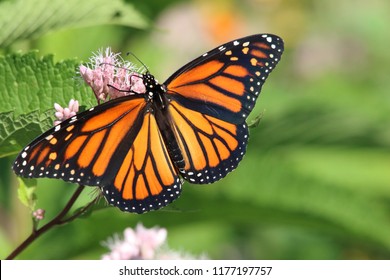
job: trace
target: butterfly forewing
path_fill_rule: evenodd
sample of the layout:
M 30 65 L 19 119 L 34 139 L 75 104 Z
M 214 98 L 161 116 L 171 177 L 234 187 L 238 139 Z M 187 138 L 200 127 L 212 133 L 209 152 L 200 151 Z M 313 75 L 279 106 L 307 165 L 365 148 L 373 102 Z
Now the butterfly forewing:
M 283 42 L 278 36 L 267 34 L 259 34 L 246 37 L 232 41 L 214 49 L 184 66 L 177 71 L 165 82 L 168 92 L 169 97 L 186 107 L 217 118 L 236 124 L 242 124 L 252 110 L 263 85 L 270 72 L 271 72 L 279 61 L 284 48 Z
M 109 164 L 118 161 L 114 155 L 121 146 L 129 146 L 128 141 L 129 135 L 136 136 L 140 127 L 139 123 L 140 113 L 144 109 L 146 104 L 144 98 L 123 98 L 112 101 L 91 109 L 61 123 L 40 136 L 25 148 L 16 159 L 13 168 L 18 175 L 25 177 L 39 177 L 60 178 L 66 181 L 75 182 L 88 185 L 98 185 L 103 181 L 111 180 L 109 170 L 113 168 Z

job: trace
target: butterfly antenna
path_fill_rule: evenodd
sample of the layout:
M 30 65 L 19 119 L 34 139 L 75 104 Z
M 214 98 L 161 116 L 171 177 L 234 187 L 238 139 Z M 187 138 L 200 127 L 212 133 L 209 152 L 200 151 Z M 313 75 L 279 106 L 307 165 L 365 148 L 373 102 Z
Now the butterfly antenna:
M 141 64 L 146 71 L 147 72 L 149 72 L 149 70 L 147 66 L 133 53 L 129 51 L 129 52 L 126 53 L 127 56 L 131 55 L 132 56 Z

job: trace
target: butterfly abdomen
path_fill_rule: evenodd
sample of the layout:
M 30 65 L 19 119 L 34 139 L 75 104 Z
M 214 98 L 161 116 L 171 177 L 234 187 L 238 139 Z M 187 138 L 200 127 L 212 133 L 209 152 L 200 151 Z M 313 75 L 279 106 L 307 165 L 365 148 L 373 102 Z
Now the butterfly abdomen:
M 160 96 L 163 103 L 162 105 L 156 105 L 161 107 L 155 109 L 156 120 L 163 137 L 166 147 L 167 145 L 169 155 L 172 160 L 175 164 L 178 171 L 183 169 L 185 166 L 185 164 L 182 153 L 177 140 L 173 131 L 173 127 L 171 125 L 172 119 L 168 110 L 166 110 L 169 105 L 169 100 L 164 96 Z

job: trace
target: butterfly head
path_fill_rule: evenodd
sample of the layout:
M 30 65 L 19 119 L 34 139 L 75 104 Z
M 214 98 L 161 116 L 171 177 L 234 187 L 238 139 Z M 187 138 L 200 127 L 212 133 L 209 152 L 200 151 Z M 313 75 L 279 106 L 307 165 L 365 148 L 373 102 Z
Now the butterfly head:
M 160 84 L 156 78 L 151 74 L 148 72 L 143 75 L 143 81 L 146 91 L 145 93 L 147 94 L 149 100 L 151 101 L 155 98 L 162 93 L 166 92 L 166 89 L 164 85 Z

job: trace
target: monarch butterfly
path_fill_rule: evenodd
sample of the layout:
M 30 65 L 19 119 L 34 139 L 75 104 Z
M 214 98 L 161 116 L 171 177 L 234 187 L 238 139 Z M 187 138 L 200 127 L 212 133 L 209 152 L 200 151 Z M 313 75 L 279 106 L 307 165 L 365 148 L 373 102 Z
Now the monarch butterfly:
M 146 89 L 146 93 L 120 97 L 85 111 L 59 124 L 41 135 L 24 148 L 16 158 L 13 169 L 17 175 L 30 178 L 35 177 L 61 178 L 66 181 L 92 186 L 98 186 L 108 202 L 123 211 L 142 213 L 164 207 L 180 196 L 183 179 L 196 184 L 212 183 L 224 177 L 231 171 L 235 169 L 245 153 L 248 140 L 248 129 L 246 118 L 252 110 L 262 87 L 269 74 L 280 60 L 284 48 L 282 39 L 277 36 L 269 34 L 258 34 L 231 41 L 208 52 L 185 65 L 175 72 L 165 83 L 161 84 L 148 72 L 141 74 L 142 81 Z

